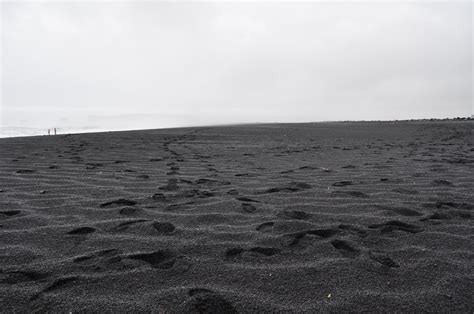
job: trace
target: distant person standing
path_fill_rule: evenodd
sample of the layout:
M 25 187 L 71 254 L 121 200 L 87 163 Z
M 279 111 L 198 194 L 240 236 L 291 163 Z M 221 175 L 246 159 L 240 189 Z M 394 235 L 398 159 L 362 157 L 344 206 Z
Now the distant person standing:
M 50 129 L 48 129 L 48 137 L 50 134 Z
M 54 128 L 54 135 L 58 134 L 57 133 L 56 128 Z

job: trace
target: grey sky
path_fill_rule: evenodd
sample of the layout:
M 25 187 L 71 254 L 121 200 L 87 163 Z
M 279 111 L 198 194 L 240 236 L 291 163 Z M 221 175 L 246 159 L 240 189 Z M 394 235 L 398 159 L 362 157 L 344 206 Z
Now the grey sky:
M 472 114 L 473 63 L 472 58 L 472 1 L 418 2 L 358 2 L 245 2 L 241 3 L 185 2 L 19 2 L 13 1 L 1 3 L 2 37 L 2 81 L 1 124 L 6 125 L 48 127 L 52 125 L 67 126 L 109 125 L 113 127 L 155 127 L 242 122 L 305 121 L 360 119 L 389 119 L 468 116 Z

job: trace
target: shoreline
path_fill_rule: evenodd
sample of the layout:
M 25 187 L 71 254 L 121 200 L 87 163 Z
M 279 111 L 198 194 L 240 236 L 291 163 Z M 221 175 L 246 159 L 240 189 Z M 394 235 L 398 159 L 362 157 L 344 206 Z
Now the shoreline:
M 79 134 L 100 133 L 121 132 L 144 131 L 176 129 L 201 128 L 228 127 L 251 126 L 282 125 L 296 125 L 319 124 L 366 124 L 387 123 L 391 124 L 396 123 L 442 123 L 465 122 L 473 122 L 474 118 L 465 117 L 463 118 L 455 118 L 437 119 L 433 118 L 421 119 L 393 120 L 364 120 L 328 121 L 302 122 L 263 122 L 243 123 L 227 124 L 205 125 L 182 126 L 159 128 L 131 129 L 83 129 L 85 130 L 78 129 L 74 129 L 72 131 L 61 132 L 61 128 L 58 128 L 58 135 L 68 135 Z M 53 135 L 47 135 L 45 130 L 45 134 L 23 135 L 4 136 L 1 133 L 1 126 L 0 128 L 0 140 L 4 138 L 29 137 L 46 136 L 55 136 Z M 13 128 L 18 129 L 22 127 L 3 127 L 9 129 Z M 35 128 L 39 131 L 41 129 Z

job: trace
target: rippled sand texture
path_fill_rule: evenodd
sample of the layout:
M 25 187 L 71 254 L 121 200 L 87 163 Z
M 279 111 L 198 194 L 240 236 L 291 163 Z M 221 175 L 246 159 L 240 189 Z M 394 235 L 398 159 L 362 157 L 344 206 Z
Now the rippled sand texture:
M 1 311 L 90 311 L 129 312 L 133 311 L 178 312 L 346 312 L 350 311 L 391 312 L 396 311 L 473 312 L 473 263 L 474 153 L 471 122 L 413 123 L 349 123 L 293 124 L 160 130 L 0 139 L 0 291 Z

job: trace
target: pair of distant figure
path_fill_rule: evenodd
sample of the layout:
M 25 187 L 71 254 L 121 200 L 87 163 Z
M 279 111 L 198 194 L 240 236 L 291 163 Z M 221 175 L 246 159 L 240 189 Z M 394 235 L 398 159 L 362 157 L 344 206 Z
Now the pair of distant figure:
M 57 131 L 56 128 L 53 128 L 54 132 L 54 135 L 57 135 Z M 48 135 L 51 135 L 51 129 L 48 129 Z

